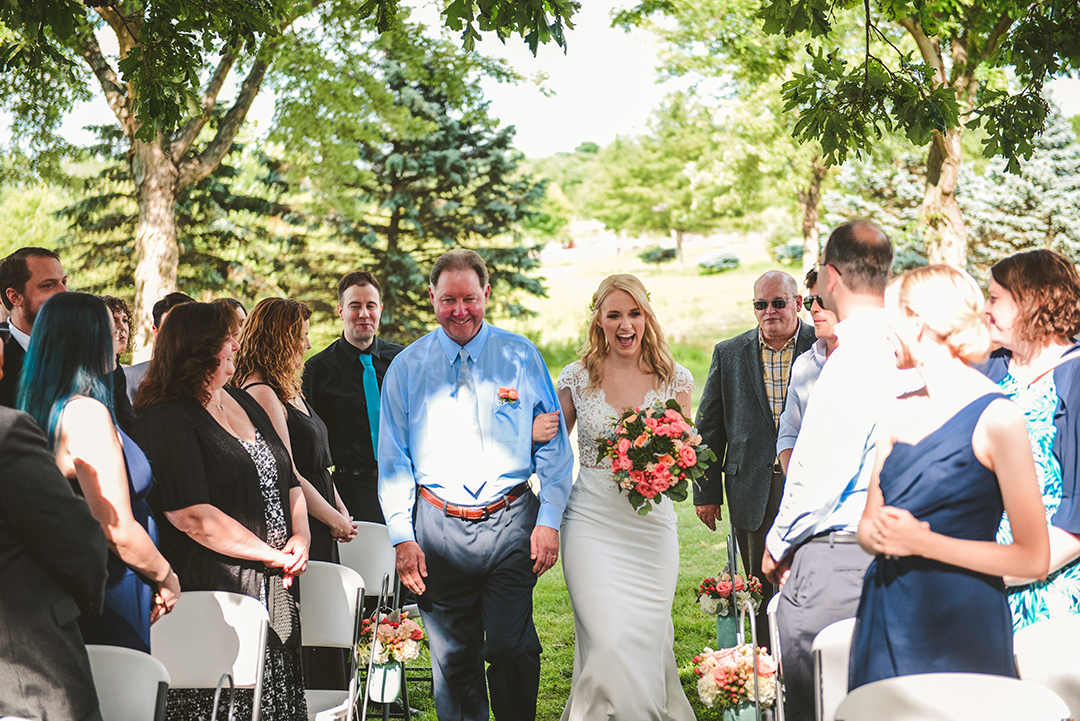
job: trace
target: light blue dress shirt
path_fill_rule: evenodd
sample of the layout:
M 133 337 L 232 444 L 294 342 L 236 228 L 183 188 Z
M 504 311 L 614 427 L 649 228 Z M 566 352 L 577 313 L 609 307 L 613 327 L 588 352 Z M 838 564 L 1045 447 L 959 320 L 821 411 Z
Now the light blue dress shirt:
M 802 423 L 802 418 L 812 390 L 818 379 L 827 358 L 826 343 L 824 339 L 818 339 L 810 348 L 795 359 L 791 369 L 785 406 L 779 422 L 777 445 L 777 453 L 794 448 Z
M 379 497 L 393 544 L 415 540 L 412 517 L 418 486 L 425 486 L 449 504 L 478 505 L 493 502 L 536 472 L 540 480 L 538 525 L 558 529 L 572 483 L 573 457 L 563 419 L 559 418 L 559 432 L 551 441 L 534 447 L 531 428 L 536 415 L 560 409 L 548 370 L 537 348 L 523 336 L 484 324 L 476 336 L 465 345 L 471 359 L 483 444 L 482 452 L 469 451 L 475 444 L 462 437 L 463 420 L 455 396 L 461 347 L 440 328 L 424 336 L 402 351 L 389 367 L 382 386 L 379 455 Z M 498 388 L 514 388 L 519 395 L 516 403 L 501 402 Z
M 829 531 L 856 533 L 865 506 L 868 487 L 873 471 L 879 422 L 897 397 L 924 385 L 915 370 L 897 370 L 895 363 L 895 350 L 888 338 L 888 321 L 884 308 L 858 311 L 834 328 L 840 343 L 823 368 L 810 396 L 800 432 L 790 460 L 782 502 L 774 523 L 766 538 L 767 550 L 777 562 L 800 544 L 814 536 Z

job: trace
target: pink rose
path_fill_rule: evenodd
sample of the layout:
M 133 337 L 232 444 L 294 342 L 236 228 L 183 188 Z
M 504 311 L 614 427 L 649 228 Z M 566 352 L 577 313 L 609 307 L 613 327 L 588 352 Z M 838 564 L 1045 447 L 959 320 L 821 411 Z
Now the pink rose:
M 736 648 L 727 648 L 716 651 L 713 655 L 717 663 L 717 667 L 718 671 L 729 670 L 736 670 L 738 664 L 735 655 Z
M 620 462 L 618 458 L 613 458 L 611 461 L 612 473 L 618 473 L 621 469 Z
M 734 590 L 737 592 L 740 592 L 744 590 L 745 586 L 743 579 L 739 576 L 735 576 L 733 583 Z
M 635 490 L 644 497 L 650 499 L 655 497 L 656 493 L 647 481 L 643 481 L 638 484 Z
M 730 581 L 722 581 L 717 583 L 717 590 L 721 596 L 725 598 L 730 597 L 732 591 L 733 585 Z
M 660 477 L 669 474 L 668 466 L 660 461 L 655 464 L 654 472 L 655 476 Z
M 625 455 L 620 455 L 618 459 L 619 466 L 621 470 L 628 471 L 633 470 L 633 464 L 631 460 Z
M 664 418 L 673 423 L 678 421 L 682 421 L 683 419 L 682 415 L 677 411 L 673 409 L 669 409 L 665 411 Z
M 632 446 L 632 444 L 630 440 L 626 438 L 622 438 L 618 443 L 618 454 L 625 455 L 629 451 Z
M 680 434 L 686 433 L 687 434 L 693 430 L 692 426 L 687 423 L 683 420 L 680 420 L 677 425 Z
M 758 672 L 760 676 L 770 676 L 776 673 L 777 666 L 775 660 L 759 651 L 757 662 Z
M 696 452 L 693 448 L 687 445 L 683 445 L 679 450 L 679 461 L 678 465 L 683 468 L 687 468 L 694 465 L 697 460 Z
M 645 426 L 650 430 L 655 432 L 659 425 L 659 421 L 654 418 L 648 417 L 644 419 Z
M 644 472 L 639 470 L 631 470 L 629 473 L 629 477 L 632 482 L 636 485 L 642 484 L 646 481 L 646 477 Z

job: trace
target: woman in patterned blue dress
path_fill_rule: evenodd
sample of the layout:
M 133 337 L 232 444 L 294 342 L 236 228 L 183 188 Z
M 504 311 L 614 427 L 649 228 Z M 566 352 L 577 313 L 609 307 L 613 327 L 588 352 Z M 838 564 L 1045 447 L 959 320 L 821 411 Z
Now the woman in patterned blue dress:
M 1050 250 L 1035 250 L 1014 255 L 993 266 L 986 306 L 992 337 L 1002 348 L 992 355 L 984 372 L 1018 403 L 1024 412 L 1040 482 L 1047 520 L 1050 524 L 1051 556 L 1049 576 L 1044 580 L 1005 578 L 1010 587 L 1009 600 L 1015 631 L 1037 621 L 1080 612 L 1080 478 L 1080 345 L 1071 339 L 1080 331 L 1080 275 L 1069 261 Z M 998 532 L 998 542 L 1008 543 L 1013 536 L 1006 516 Z

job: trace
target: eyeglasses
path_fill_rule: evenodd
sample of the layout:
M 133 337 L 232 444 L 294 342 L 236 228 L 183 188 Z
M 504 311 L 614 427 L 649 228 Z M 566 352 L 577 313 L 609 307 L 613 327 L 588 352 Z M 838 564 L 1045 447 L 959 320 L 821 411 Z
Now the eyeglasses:
M 823 296 L 819 295 L 808 295 L 803 298 L 804 309 L 810 310 L 814 302 L 817 302 L 820 308 L 824 310 L 826 309 L 823 300 Z
M 767 307 L 771 305 L 776 310 L 784 309 L 789 302 L 795 298 L 782 299 L 778 298 L 770 301 L 758 300 L 753 301 L 753 306 L 755 310 L 760 311 L 766 310 Z

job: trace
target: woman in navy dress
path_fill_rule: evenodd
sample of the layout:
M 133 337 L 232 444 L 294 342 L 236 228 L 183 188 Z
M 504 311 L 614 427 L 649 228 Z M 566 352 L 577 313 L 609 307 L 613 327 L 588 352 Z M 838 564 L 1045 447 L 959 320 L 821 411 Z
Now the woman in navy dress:
M 79 622 L 85 643 L 116 645 L 150 652 L 150 624 L 172 608 L 180 594 L 180 583 L 169 563 L 157 549 L 157 529 L 146 498 L 152 483 L 151 470 L 145 455 L 113 418 L 111 380 L 114 361 L 114 328 L 111 314 L 102 299 L 82 293 L 60 293 L 49 300 L 36 319 L 17 394 L 19 408 L 31 414 L 46 433 L 55 453 L 58 467 L 86 499 L 92 513 L 101 524 L 110 547 L 105 607 L 100 617 L 81 616 Z
M 864 550 L 877 555 L 865 577 L 852 645 L 849 688 L 900 675 L 936 672 L 967 672 L 1015 676 L 1011 622 L 1002 575 L 1046 577 L 1049 561 L 1048 534 L 1023 414 L 987 378 L 968 364 L 984 360 L 990 346 L 981 291 L 969 275 L 949 266 L 931 266 L 911 272 L 894 283 L 888 293 L 898 368 L 916 368 L 926 385 L 921 391 L 898 399 L 879 435 L 876 466 L 857 537 Z M 1003 507 L 1013 521 L 1013 543 L 1001 546 L 994 540 Z

